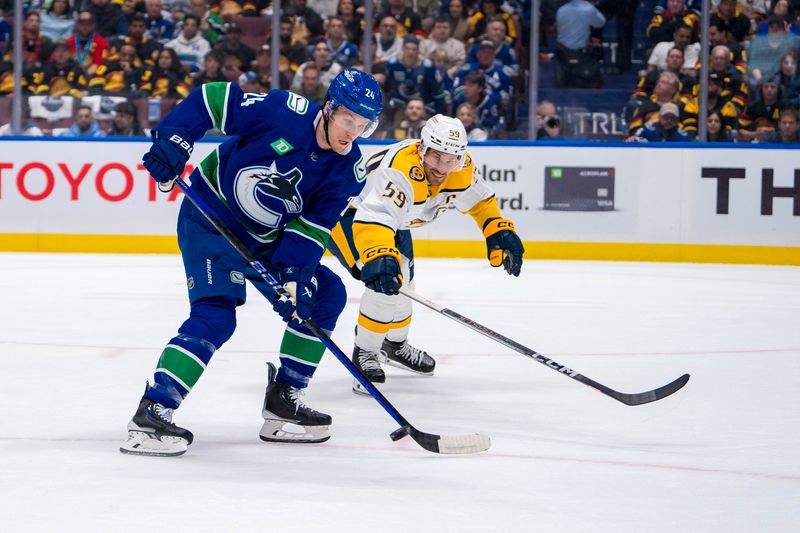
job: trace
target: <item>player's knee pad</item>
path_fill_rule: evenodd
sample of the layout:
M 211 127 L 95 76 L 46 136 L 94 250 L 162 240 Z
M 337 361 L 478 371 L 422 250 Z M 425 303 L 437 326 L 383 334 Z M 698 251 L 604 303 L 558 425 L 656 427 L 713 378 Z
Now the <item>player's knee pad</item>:
M 337 275 L 326 266 L 320 265 L 315 272 L 315 276 L 317 280 L 319 289 L 315 297 L 312 312 L 312 317 L 319 326 L 328 331 L 333 331 L 336 321 L 346 305 L 347 296 L 345 285 Z
M 229 297 L 211 297 L 199 299 L 192 303 L 190 316 L 179 329 L 179 333 L 203 339 L 211 343 L 217 348 L 221 347 L 232 335 L 236 327 L 236 313 L 237 299 Z

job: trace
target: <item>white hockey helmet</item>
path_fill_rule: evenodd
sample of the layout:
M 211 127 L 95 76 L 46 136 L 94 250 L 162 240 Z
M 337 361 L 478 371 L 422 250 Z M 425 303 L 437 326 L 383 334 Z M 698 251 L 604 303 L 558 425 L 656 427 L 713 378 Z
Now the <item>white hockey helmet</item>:
M 455 168 L 458 169 L 462 167 L 466 158 L 466 153 L 468 141 L 466 131 L 462 123 L 459 119 L 446 116 L 441 114 L 437 114 L 426 121 L 421 131 L 421 154 L 423 158 L 428 149 L 433 149 L 443 153 L 456 155 L 458 158 L 458 162 Z

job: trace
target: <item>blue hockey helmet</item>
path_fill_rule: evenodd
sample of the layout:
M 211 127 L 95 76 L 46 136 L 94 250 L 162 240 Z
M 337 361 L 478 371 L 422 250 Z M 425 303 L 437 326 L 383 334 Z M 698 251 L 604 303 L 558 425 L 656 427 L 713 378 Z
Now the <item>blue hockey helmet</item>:
M 356 69 L 346 69 L 339 73 L 329 86 L 326 96 L 326 100 L 330 100 L 332 105 L 331 112 L 335 111 L 336 107 L 341 106 L 356 114 L 368 119 L 370 123 L 361 134 L 361 137 L 367 137 L 373 133 L 377 126 L 383 107 L 382 93 L 378 81 L 371 75 Z

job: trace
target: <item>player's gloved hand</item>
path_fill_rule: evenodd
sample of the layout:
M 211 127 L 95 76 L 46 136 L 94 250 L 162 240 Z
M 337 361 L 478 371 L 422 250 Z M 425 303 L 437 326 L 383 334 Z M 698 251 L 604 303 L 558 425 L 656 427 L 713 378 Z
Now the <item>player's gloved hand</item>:
M 288 267 L 281 270 L 280 277 L 284 288 L 290 297 L 290 300 L 284 297 L 279 299 L 273 304 L 273 308 L 287 324 L 291 319 L 308 320 L 311 316 L 311 312 L 314 296 L 318 288 L 318 284 L 312 267 Z
M 363 256 L 364 265 L 361 270 L 361 279 L 367 287 L 377 292 L 389 295 L 397 295 L 403 282 L 400 265 L 400 253 L 396 248 L 380 245 L 366 250 Z
M 153 130 L 153 143 L 150 149 L 143 157 L 143 164 L 155 181 L 159 182 L 159 188 L 165 192 L 171 190 L 174 179 L 182 173 L 193 149 L 193 141 L 187 133 L 180 129 L 164 127 Z
M 521 241 L 515 232 L 513 223 L 509 220 L 504 218 L 495 218 L 487 221 L 483 230 L 487 245 L 487 253 L 490 264 L 494 267 L 502 266 L 509 275 L 519 276 L 523 260 L 524 248 Z

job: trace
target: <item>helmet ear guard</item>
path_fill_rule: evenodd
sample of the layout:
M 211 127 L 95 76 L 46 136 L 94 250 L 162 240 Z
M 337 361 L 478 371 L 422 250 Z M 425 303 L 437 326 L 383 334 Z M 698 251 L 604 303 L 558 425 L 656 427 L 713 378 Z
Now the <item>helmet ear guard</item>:
M 460 120 L 456 118 L 446 116 L 441 114 L 438 114 L 427 120 L 421 131 L 421 156 L 424 157 L 428 149 L 433 149 L 442 153 L 455 155 L 459 158 L 455 170 L 462 168 L 466 159 L 466 151 L 468 142 L 466 130 Z

